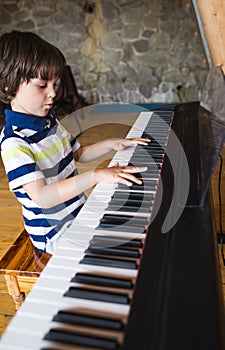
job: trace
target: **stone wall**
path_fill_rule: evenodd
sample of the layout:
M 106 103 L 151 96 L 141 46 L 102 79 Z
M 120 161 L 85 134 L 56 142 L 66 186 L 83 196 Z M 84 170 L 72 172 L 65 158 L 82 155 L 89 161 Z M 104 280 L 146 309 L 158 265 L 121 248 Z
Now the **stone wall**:
M 12 29 L 33 31 L 60 48 L 63 52 L 71 68 L 79 91 L 89 103 L 108 102 L 116 102 L 137 103 L 152 102 L 191 101 L 200 99 L 208 71 L 208 66 L 198 29 L 191 0 L 94 0 L 90 1 L 72 0 L 10 0 L 1 0 L 0 7 L 0 32 L 11 31 Z

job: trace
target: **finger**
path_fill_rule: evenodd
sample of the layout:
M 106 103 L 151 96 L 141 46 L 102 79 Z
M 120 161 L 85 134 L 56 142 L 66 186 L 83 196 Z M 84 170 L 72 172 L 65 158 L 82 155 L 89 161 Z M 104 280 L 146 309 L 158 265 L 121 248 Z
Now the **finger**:
M 133 173 L 144 172 L 148 170 L 148 167 L 140 167 L 132 166 L 129 166 L 121 168 L 123 169 L 123 172 L 129 173 Z
M 138 142 L 142 143 L 147 144 L 151 142 L 151 139 L 149 138 L 145 138 L 147 139 L 142 139 Z
M 128 140 L 132 141 L 130 142 L 140 143 L 144 143 L 145 144 L 151 142 L 151 139 L 149 138 L 133 138 Z
M 128 185 L 129 186 L 130 186 L 134 183 L 139 184 L 139 185 L 142 184 L 142 180 L 138 178 L 137 178 L 133 175 L 132 175 L 129 173 L 122 172 L 121 174 L 120 172 L 120 177 L 122 177 L 124 179 L 129 180 L 127 181 Z

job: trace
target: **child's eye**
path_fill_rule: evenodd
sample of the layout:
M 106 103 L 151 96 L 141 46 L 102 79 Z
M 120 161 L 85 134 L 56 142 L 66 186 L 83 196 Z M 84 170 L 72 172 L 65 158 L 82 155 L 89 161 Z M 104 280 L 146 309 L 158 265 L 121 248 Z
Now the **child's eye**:
M 37 86 L 41 89 L 44 89 L 48 86 L 46 85 L 39 85 Z
M 54 84 L 54 89 L 57 91 L 59 87 L 60 83 L 60 80 L 57 80 Z

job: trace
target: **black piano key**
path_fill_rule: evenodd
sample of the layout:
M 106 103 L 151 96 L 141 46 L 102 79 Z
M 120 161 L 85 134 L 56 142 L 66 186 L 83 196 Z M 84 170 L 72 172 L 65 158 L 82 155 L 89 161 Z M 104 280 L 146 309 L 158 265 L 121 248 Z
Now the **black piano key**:
M 154 150 L 152 150 L 151 155 L 149 151 L 150 158 L 149 155 L 147 160 L 146 157 L 146 153 L 140 153 L 142 154 L 137 153 L 137 154 L 135 153 L 130 160 L 130 164 L 138 165 L 139 164 L 145 164 L 150 163 L 151 159 L 152 158 L 156 158 L 161 159 L 163 158 L 163 154 L 161 152 Z M 141 173 L 144 175 L 144 172 Z
M 131 212 L 135 213 L 138 211 L 142 213 L 150 213 L 150 207 L 152 206 L 153 202 L 148 202 L 142 201 L 144 202 L 136 201 L 130 201 L 124 202 L 124 200 L 111 200 L 105 211 L 126 212 L 131 213 Z
M 133 156 L 132 154 L 131 159 L 133 159 L 133 157 L 139 156 L 141 158 L 145 157 L 145 158 L 149 156 L 147 155 L 156 154 L 160 155 L 164 154 L 164 150 L 161 145 L 156 142 L 157 141 L 152 141 L 152 143 L 148 146 L 142 146 L 142 148 L 138 148 L 138 146 L 134 151 Z
M 126 215 L 121 215 L 105 214 L 100 220 L 99 224 L 96 228 L 96 230 L 107 230 L 124 232 L 128 232 L 128 231 L 132 233 L 142 234 L 146 233 L 146 228 L 148 223 L 146 218 L 144 217 L 138 217 Z
M 159 157 L 163 157 L 164 154 L 161 149 L 153 149 L 148 151 L 148 154 L 146 154 L 146 151 L 142 150 L 142 152 L 135 152 L 130 159 L 129 162 L 132 166 L 132 164 L 136 165 L 141 164 L 145 164 L 150 163 L 151 157 L 157 156 Z M 146 173 L 143 170 L 142 174 Z
M 115 232 L 119 232 L 123 233 L 127 232 L 137 234 L 141 234 L 145 235 L 146 233 L 146 228 L 142 227 L 135 226 L 135 227 L 131 225 L 125 224 L 127 225 L 114 225 L 106 223 L 101 223 L 97 228 L 96 226 L 96 230 L 110 231 Z
M 149 164 L 144 163 L 146 164 L 144 165 L 148 167 L 148 168 L 145 172 L 141 173 L 135 173 L 135 176 L 141 178 L 151 178 L 149 179 L 156 178 L 157 180 L 159 172 L 159 167 L 160 169 L 161 164 L 151 162 L 153 163 Z M 137 164 L 129 162 L 128 165 L 129 166 L 139 166 L 138 161 Z
M 157 140 L 156 141 L 153 137 L 152 140 L 150 144 L 149 145 L 145 145 L 139 146 L 141 145 L 136 146 L 136 147 L 131 157 L 133 157 L 133 155 L 140 155 L 141 157 L 145 155 L 145 156 L 152 153 L 151 152 L 155 153 L 155 152 L 159 154 L 164 154 L 164 147 L 161 146 L 165 143 L 160 141 L 162 140 Z M 159 143 L 158 141 L 159 141 L 161 142 Z M 165 140 L 166 142 L 166 137 Z
M 100 223 L 96 228 L 96 230 L 110 231 L 117 232 L 128 232 L 138 234 L 146 234 L 146 227 L 136 226 L 132 226 L 132 223 L 128 224 L 128 223 L 121 225 L 115 225 L 107 223 Z
M 162 164 L 156 164 L 155 162 L 155 165 L 157 169 L 155 169 L 155 170 L 151 172 L 152 171 L 147 170 L 145 174 L 142 178 L 145 179 L 155 179 L 155 180 L 159 179 L 159 171 L 161 168 Z
M 142 199 L 132 199 L 125 197 L 119 196 L 117 199 L 117 196 L 114 196 L 110 201 L 106 209 L 106 210 L 110 210 L 110 206 L 117 207 L 119 211 L 119 208 L 123 209 L 123 207 L 127 208 L 139 209 L 140 207 L 149 211 L 150 211 L 150 208 L 153 204 L 154 196 L 152 199 L 146 200 L 145 199 L 145 194 L 138 192 L 142 195 Z
M 102 286 L 114 288 L 128 289 L 132 289 L 133 287 L 133 283 L 131 279 L 127 279 L 111 277 L 99 275 L 90 274 L 84 273 L 80 273 L 78 272 L 71 280 L 71 282 L 81 283 L 86 284 Z
M 49 341 L 58 342 L 66 344 L 78 345 L 80 346 L 101 349 L 114 350 L 119 348 L 119 346 L 118 342 L 114 339 L 105 338 L 101 337 L 97 337 L 86 334 L 82 334 L 75 332 L 64 330 L 57 328 L 53 328 L 49 330 L 49 332 L 45 335 L 44 339 Z
M 132 225 L 135 225 L 140 226 L 140 225 L 144 226 L 148 223 L 147 222 L 146 218 L 142 217 L 138 217 L 126 215 L 119 215 L 109 214 L 105 214 L 100 220 L 101 223 L 105 223 L 115 225 L 122 225 L 127 223 L 128 222 L 132 222 Z
M 123 200 L 125 200 L 130 201 L 128 200 L 134 201 L 141 202 L 143 201 L 148 203 L 149 202 L 153 200 L 155 196 L 151 193 L 143 193 L 129 192 L 119 191 L 117 188 L 112 197 L 112 201 L 114 199 Z
M 139 166 L 144 166 L 148 167 L 149 165 L 153 165 L 155 168 L 156 171 L 161 164 L 162 164 L 163 160 L 163 155 L 156 156 L 152 155 L 147 160 L 145 159 L 140 159 L 138 156 L 133 158 L 129 164 L 129 166 L 136 166 L 141 167 Z M 144 172 L 140 175 L 142 175 L 142 178 L 144 178 L 147 171 L 146 169 L 146 172 Z
M 94 235 L 90 241 L 90 244 L 93 246 L 103 247 L 108 246 L 123 246 L 128 247 L 141 248 L 143 247 L 143 243 L 141 239 L 135 239 L 129 240 L 125 238 L 116 237 L 108 236 Z
M 153 179 L 151 178 L 158 179 L 159 175 L 159 169 L 161 169 L 161 164 L 154 163 L 154 164 L 149 165 L 149 164 L 147 165 L 148 169 L 146 171 L 143 175 L 142 178 L 148 178 Z M 151 169 L 152 165 L 154 168 L 155 169 Z
M 151 157 L 155 162 L 159 161 L 157 162 L 162 162 L 163 156 L 164 155 L 158 154 L 152 154 Z M 147 166 L 148 162 L 148 160 L 146 163 Z M 151 159 L 150 160 L 151 162 Z
M 117 259 L 108 258 L 98 257 L 87 255 L 85 255 L 80 261 L 79 263 L 82 264 L 94 265 L 99 266 L 104 266 L 117 268 L 132 269 L 136 270 L 138 266 L 137 262 L 135 260 Z
M 128 186 L 124 184 L 118 184 L 117 188 L 119 189 L 117 190 L 128 190 L 128 189 L 136 191 L 155 191 L 156 189 L 156 184 L 151 181 L 145 180 L 144 180 L 142 184 L 136 184 L 134 183 L 130 186 Z
M 135 183 L 134 182 L 132 186 L 130 187 L 134 188 L 132 187 L 137 187 L 138 189 L 138 186 L 143 188 L 148 191 L 152 190 L 152 191 L 156 190 L 157 186 L 157 181 L 155 180 L 148 179 L 144 179 L 143 178 L 141 186 Z
M 111 198 L 109 203 L 116 204 L 118 203 L 119 204 L 122 202 L 127 204 L 128 205 L 136 206 L 142 204 L 147 207 L 152 200 L 154 200 L 155 195 L 152 193 L 148 193 L 130 192 L 126 193 L 123 191 L 116 190 Z
M 142 184 L 140 185 L 134 183 L 133 185 L 136 186 L 143 186 L 143 184 L 146 188 L 146 190 L 155 189 L 157 185 L 157 181 L 156 180 L 148 179 L 143 179 L 142 182 Z
M 156 125 L 149 125 L 149 127 L 144 130 L 141 137 L 147 137 L 142 135 L 150 135 L 148 136 L 151 140 L 154 139 L 158 140 L 158 138 L 163 139 L 165 139 L 165 134 L 168 133 L 168 125 L 165 123 L 163 126 L 163 121 L 161 125 L 159 123 Z
M 84 288 L 70 287 L 69 288 L 63 295 L 69 297 L 73 298 L 77 298 L 96 301 L 112 303 L 121 304 L 125 304 L 125 305 L 129 304 L 130 300 L 130 299 L 127 294 L 123 293 L 116 293 L 105 291 L 92 290 Z
M 155 182 L 159 177 L 159 173 L 160 165 L 158 164 L 148 164 L 148 169 L 143 173 L 135 173 L 135 177 L 143 179 L 154 179 Z M 133 165 L 131 166 L 135 165 L 133 163 L 129 163 L 128 166 Z M 138 167 L 138 164 L 137 165 Z
M 129 205 L 117 205 L 111 204 L 106 208 L 106 212 L 109 211 L 113 211 L 133 213 L 138 212 L 138 211 L 142 213 L 150 213 L 150 206 L 148 203 L 148 207 L 143 206 L 141 205 L 137 206 Z
M 138 249 L 129 249 L 110 247 L 97 247 L 90 245 L 85 251 L 85 253 L 94 254 L 100 254 L 112 256 L 118 256 L 134 258 L 138 258 L 140 257 L 140 253 Z
M 107 329 L 109 330 L 120 331 L 124 329 L 124 325 L 122 321 L 119 319 L 115 319 L 107 317 L 103 317 L 99 316 L 85 314 L 74 312 L 63 311 L 59 311 L 53 318 L 53 321 L 63 323 L 77 325 L 88 327 L 97 328 Z
M 109 205 L 107 208 L 108 209 L 111 205 L 121 207 L 125 206 L 128 207 L 139 208 L 140 206 L 143 208 L 148 208 L 149 210 L 150 204 L 153 201 L 149 201 L 143 200 L 144 195 L 143 197 L 142 195 L 142 200 L 135 200 L 127 198 L 122 198 L 120 199 L 115 197 L 110 200 Z
M 130 160 L 131 162 L 134 158 L 137 162 L 139 156 L 142 157 L 145 155 L 147 161 L 148 156 L 150 155 L 150 156 L 154 154 L 164 154 L 163 148 L 159 145 L 155 143 L 156 144 L 152 144 L 151 148 L 149 147 L 148 149 L 147 147 L 142 149 L 143 150 L 138 149 L 134 152 Z
M 154 165 L 156 171 L 158 169 L 160 165 L 162 165 L 163 160 L 163 156 L 160 155 L 160 159 L 159 157 L 154 157 L 154 155 L 150 155 L 152 156 L 147 159 L 148 160 L 139 160 L 138 156 L 131 160 L 133 161 L 129 163 L 129 166 L 144 166 L 148 167 L 150 165 Z M 142 177 L 143 179 L 145 175 L 147 171 L 147 169 L 145 173 L 144 171 L 142 174 Z
M 160 138 L 165 138 L 165 133 L 168 129 L 168 125 L 167 125 L 162 122 L 163 123 L 159 123 L 156 125 L 150 125 L 152 126 L 148 129 L 144 131 L 145 133 L 150 132 L 150 137 L 152 133 L 157 135 L 158 134 Z

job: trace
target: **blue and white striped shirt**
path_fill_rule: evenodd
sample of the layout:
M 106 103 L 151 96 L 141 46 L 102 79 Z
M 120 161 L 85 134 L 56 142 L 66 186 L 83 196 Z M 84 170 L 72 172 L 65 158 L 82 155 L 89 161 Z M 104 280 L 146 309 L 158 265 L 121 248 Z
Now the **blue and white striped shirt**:
M 43 178 L 49 184 L 77 175 L 77 170 L 73 156 L 73 152 L 77 150 L 80 146 L 79 142 L 69 134 L 67 130 L 62 126 L 54 116 L 50 115 L 43 117 L 34 116 L 8 110 L 6 110 L 6 124 L 2 131 L 0 140 L 1 154 L 4 165 L 8 178 L 10 190 L 14 192 L 17 198 L 22 205 L 22 209 L 25 228 L 30 235 L 32 241 L 35 247 L 42 252 L 46 252 L 46 245 L 49 240 L 54 241 L 61 236 L 61 234 L 78 213 L 85 200 L 85 195 L 76 196 L 72 199 L 48 209 L 41 208 L 35 203 L 30 198 L 24 190 L 22 186 L 27 183 Z

